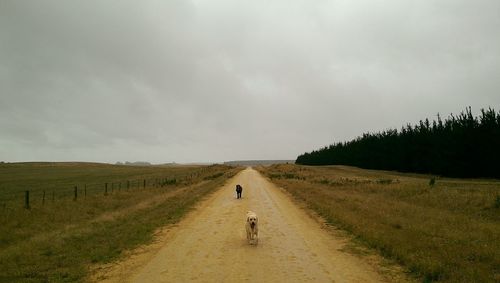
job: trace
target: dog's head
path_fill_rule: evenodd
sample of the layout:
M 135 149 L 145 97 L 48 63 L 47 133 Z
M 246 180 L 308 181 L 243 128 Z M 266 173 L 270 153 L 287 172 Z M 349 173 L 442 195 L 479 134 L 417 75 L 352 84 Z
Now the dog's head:
M 258 219 L 256 215 L 249 215 L 247 218 L 247 222 L 249 223 L 252 228 L 254 228 L 257 223 L 258 223 Z

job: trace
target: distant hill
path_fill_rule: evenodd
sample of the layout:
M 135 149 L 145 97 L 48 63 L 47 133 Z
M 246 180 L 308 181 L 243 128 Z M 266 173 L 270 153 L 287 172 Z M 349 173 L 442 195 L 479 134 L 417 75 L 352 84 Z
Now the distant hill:
M 265 165 L 280 164 L 291 163 L 291 164 L 295 163 L 295 160 L 241 160 L 237 161 L 228 161 L 224 162 L 225 165 L 242 166 L 252 166 Z
M 120 165 L 137 166 L 148 166 L 152 165 L 151 163 L 142 161 L 131 162 L 125 161 L 127 162 L 117 162 L 116 165 Z

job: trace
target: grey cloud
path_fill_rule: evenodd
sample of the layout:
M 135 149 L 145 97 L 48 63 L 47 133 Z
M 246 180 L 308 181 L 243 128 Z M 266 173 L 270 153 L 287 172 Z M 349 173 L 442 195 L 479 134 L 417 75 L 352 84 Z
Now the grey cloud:
M 499 106 L 500 40 L 496 34 L 500 27 L 500 5 L 495 1 L 231 1 L 47 1 L 1 1 L 0 6 L 0 159 L 13 161 L 34 160 L 90 160 L 94 161 L 145 160 L 156 162 L 220 161 L 234 159 L 291 159 L 303 152 L 337 141 L 347 140 L 368 131 L 380 130 L 440 114 L 455 113 L 470 105 L 477 111 L 482 107 Z

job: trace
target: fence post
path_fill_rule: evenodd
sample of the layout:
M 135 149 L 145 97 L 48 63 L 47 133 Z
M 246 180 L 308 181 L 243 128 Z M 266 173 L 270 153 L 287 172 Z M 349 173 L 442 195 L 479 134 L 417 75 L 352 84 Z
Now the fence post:
M 25 193 L 25 207 L 26 209 L 30 209 L 29 198 L 29 190 L 26 190 Z
M 45 195 L 46 193 L 44 189 L 43 194 L 42 201 L 42 205 L 44 205 L 45 201 Z
M 143 185 L 144 189 L 146 186 L 146 180 L 144 178 Z
M 76 201 L 77 199 L 77 195 L 78 189 L 77 191 L 77 186 L 74 186 L 74 199 L 72 200 Z
M 107 196 L 108 192 L 107 194 L 108 183 L 105 183 L 105 191 L 104 195 Z

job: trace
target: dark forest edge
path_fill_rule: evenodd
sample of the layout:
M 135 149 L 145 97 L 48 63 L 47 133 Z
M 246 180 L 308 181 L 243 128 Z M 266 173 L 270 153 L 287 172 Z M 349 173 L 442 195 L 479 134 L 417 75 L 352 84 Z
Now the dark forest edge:
M 303 154 L 297 157 L 296 163 L 304 165 L 348 165 L 371 169 L 392 170 L 440 175 L 454 177 L 475 177 L 500 178 L 500 172 L 498 168 L 500 157 L 500 110 L 498 114 L 493 108 L 481 109 L 481 115 L 474 117 L 470 106 L 457 116 L 452 114 L 443 121 L 438 113 L 437 120 L 430 122 L 428 118 L 415 125 L 408 124 L 399 130 L 391 129 L 376 133 L 365 133 L 356 139 L 346 142 L 339 142 L 308 153 Z

